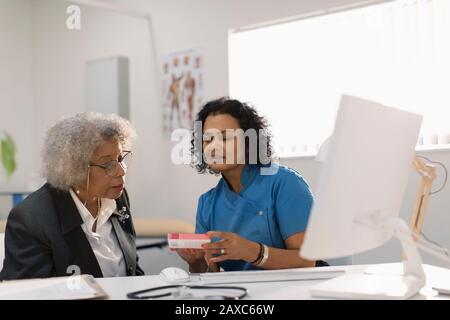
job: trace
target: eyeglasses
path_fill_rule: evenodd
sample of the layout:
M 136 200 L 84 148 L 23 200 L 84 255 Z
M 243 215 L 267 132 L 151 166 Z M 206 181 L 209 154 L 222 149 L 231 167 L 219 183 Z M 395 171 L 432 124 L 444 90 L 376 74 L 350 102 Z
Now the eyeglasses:
M 119 165 L 126 171 L 131 162 L 132 156 L 132 152 L 130 151 L 122 151 L 124 152 L 120 155 L 118 160 L 112 160 L 103 164 L 89 164 L 89 167 L 99 167 L 104 169 L 107 176 L 112 177 L 116 176 L 119 170 Z

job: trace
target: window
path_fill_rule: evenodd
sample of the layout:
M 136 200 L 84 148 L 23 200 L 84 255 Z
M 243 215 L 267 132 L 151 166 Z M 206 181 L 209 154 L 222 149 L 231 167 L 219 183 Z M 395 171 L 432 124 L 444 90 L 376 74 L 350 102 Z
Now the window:
M 424 115 L 424 120 L 418 145 L 434 143 L 438 136 L 440 143 L 450 143 L 450 23 L 450 0 L 398 0 L 345 11 L 338 12 L 259 28 L 233 32 L 229 37 L 229 64 L 230 96 L 253 103 L 261 114 L 267 116 L 272 126 L 275 148 L 278 156 L 314 155 L 322 142 L 331 134 L 341 94 L 345 93 L 373 100 L 384 104 Z

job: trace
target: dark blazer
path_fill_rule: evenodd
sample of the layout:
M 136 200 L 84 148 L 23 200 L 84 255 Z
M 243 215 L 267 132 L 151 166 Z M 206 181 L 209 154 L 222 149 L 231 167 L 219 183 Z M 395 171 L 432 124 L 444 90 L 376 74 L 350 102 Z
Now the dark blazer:
M 56 276 L 68 276 L 78 269 L 83 274 L 90 274 L 96 277 L 103 277 L 101 270 L 94 253 L 81 227 L 83 221 L 69 192 L 56 189 L 47 183 L 39 189 L 31 194 L 22 202 L 11 210 L 7 220 L 5 235 L 5 256 L 3 268 L 0 274 L 0 280 L 30 278 L 40 278 Z M 116 200 L 118 210 L 110 216 L 110 220 L 123 253 L 128 276 L 143 275 L 144 273 L 138 264 L 138 258 L 136 253 L 135 236 L 131 215 L 124 219 L 125 214 L 130 214 L 128 195 L 125 190 L 122 196 Z M 123 213 L 117 212 L 124 207 Z

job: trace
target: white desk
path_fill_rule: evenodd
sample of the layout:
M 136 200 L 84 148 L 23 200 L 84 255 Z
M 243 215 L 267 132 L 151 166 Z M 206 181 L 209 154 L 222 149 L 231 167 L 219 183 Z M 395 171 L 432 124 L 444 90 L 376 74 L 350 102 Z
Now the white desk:
M 295 281 L 267 282 L 236 284 L 230 284 L 244 287 L 249 290 L 249 296 L 245 299 L 264 300 L 281 300 L 312 299 L 307 289 L 311 286 L 325 280 L 314 280 L 312 281 Z M 149 275 L 151 276 L 133 277 L 109 278 L 97 279 L 98 282 L 108 294 L 111 299 L 127 299 L 126 294 L 129 292 L 136 291 L 158 286 L 168 285 L 168 283 L 162 280 L 156 275 Z M 431 299 L 445 299 L 450 300 L 450 295 L 439 295 L 432 287 L 442 285 L 450 286 L 450 270 L 428 265 L 424 265 L 427 281 L 426 285 L 419 294 L 412 298 L 416 300 Z M 362 273 L 369 265 L 352 265 L 354 266 L 325 267 L 329 270 L 340 270 L 344 269 L 349 273 Z M 394 270 L 401 270 L 402 263 L 396 263 L 392 264 L 373 265 L 382 268 L 395 272 Z M 189 284 L 198 284 L 196 276 L 191 276 L 192 280 Z

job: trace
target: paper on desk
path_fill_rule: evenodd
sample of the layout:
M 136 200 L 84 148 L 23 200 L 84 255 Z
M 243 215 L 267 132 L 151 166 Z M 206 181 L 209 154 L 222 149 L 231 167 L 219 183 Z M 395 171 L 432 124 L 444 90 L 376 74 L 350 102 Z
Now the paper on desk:
M 5 281 L 0 283 L 0 300 L 65 300 L 88 299 L 98 298 L 107 296 L 92 276 L 84 275 L 79 276 L 61 277 L 42 279 L 21 280 L 13 281 Z

